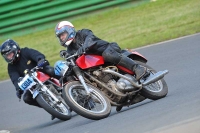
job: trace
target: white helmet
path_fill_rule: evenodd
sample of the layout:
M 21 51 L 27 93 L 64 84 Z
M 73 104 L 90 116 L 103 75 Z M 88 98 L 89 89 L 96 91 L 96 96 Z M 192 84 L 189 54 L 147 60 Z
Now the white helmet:
M 72 23 L 68 21 L 62 21 L 58 23 L 55 28 L 55 33 L 61 45 L 65 47 L 69 46 L 75 37 L 76 33 L 76 32 Z M 67 34 L 64 40 L 62 40 L 61 41 L 60 36 L 62 33 L 67 33 Z

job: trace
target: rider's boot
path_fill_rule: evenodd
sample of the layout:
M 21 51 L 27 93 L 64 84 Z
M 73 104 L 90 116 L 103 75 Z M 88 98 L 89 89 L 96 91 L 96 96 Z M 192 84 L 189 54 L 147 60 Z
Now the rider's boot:
M 124 107 L 122 106 L 117 106 L 116 109 L 117 112 L 122 111 L 120 110 Z
M 122 55 L 122 57 L 119 63 L 117 64 L 124 67 L 128 69 L 133 71 L 134 73 L 135 71 L 136 79 L 136 80 L 140 80 L 145 74 L 147 70 L 147 68 L 142 66 L 141 66 L 131 59 L 129 57 Z
M 52 115 L 51 116 L 51 120 L 54 120 L 56 117 Z

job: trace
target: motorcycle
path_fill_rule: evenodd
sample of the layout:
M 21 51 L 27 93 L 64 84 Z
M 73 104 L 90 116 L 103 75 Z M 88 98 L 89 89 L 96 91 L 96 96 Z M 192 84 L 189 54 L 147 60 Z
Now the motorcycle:
M 33 100 L 34 98 L 43 109 L 44 109 L 53 116 L 61 120 L 69 120 L 71 117 L 71 112 L 68 106 L 63 99 L 61 95 L 62 88 L 58 80 L 38 70 L 41 68 L 37 66 L 30 70 L 26 70 L 24 71 L 25 75 L 24 77 L 20 77 L 18 81 L 19 81 L 18 84 L 21 90 L 26 91 L 30 91 L 33 96 Z
M 136 62 L 140 65 L 147 68 L 147 73 L 138 81 L 136 80 L 134 72 L 123 67 L 118 65 L 114 65 L 110 63 L 105 63 L 103 57 L 99 55 L 84 54 L 79 57 L 76 53 L 69 56 L 67 55 L 64 57 L 65 61 L 56 61 L 54 68 L 58 75 L 62 76 L 64 80 L 68 80 L 68 82 L 63 88 L 62 94 L 64 99 L 69 106 L 77 113 L 87 118 L 96 120 L 107 117 L 110 113 L 110 105 L 116 106 L 116 111 L 119 112 L 123 106 L 129 106 L 136 103 L 143 101 L 147 98 L 154 100 L 162 98 L 166 96 L 168 92 L 168 88 L 166 83 L 163 78 L 168 72 L 168 70 L 161 71 L 157 72 L 153 68 L 146 64 L 147 60 L 146 58 L 137 52 L 130 51 L 126 50 L 122 50 L 123 55 L 127 56 Z M 99 111 L 99 106 L 95 107 L 98 105 L 103 105 Z

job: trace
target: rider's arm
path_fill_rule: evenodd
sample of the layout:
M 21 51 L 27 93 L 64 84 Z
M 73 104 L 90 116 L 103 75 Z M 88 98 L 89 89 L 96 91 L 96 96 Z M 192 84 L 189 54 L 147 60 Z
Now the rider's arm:
M 8 65 L 8 73 L 12 82 L 16 89 L 17 90 L 19 88 L 18 83 L 18 79 L 20 76 L 19 71 L 18 73 L 17 67 L 12 65 Z
M 36 62 L 37 62 L 42 59 L 45 59 L 45 56 L 43 54 L 36 50 L 29 48 L 26 47 L 25 49 L 24 47 L 25 55 Z
M 107 41 L 101 39 L 94 35 L 92 31 L 87 29 L 83 29 L 82 31 L 81 29 L 81 34 L 82 34 L 85 41 L 84 42 L 83 46 L 87 52 L 87 50 L 95 51 L 96 53 L 99 52 L 101 53 L 109 44 Z
M 92 31 L 88 29 L 82 29 L 81 31 L 82 37 L 83 35 L 84 41 L 83 46 L 86 51 L 93 47 L 97 42 L 97 40 L 98 38 L 94 35 Z

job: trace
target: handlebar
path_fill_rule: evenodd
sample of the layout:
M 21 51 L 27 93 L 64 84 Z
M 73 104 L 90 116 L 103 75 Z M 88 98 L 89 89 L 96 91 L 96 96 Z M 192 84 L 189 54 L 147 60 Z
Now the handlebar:
M 64 59 L 66 59 L 67 60 L 72 58 L 76 56 L 78 56 L 78 54 L 76 53 L 72 55 Z
M 72 58 L 76 56 L 78 56 L 80 55 L 76 53 L 78 52 L 75 53 L 72 55 L 65 58 L 67 60 Z M 84 54 L 85 54 L 85 52 L 81 53 Z
M 29 71 L 35 71 L 39 69 L 42 69 L 43 67 L 36 66 Z
M 24 74 L 26 74 L 30 72 L 34 72 L 39 69 L 44 68 L 42 67 L 35 66 L 35 67 L 29 70 L 28 69 L 24 70 Z

